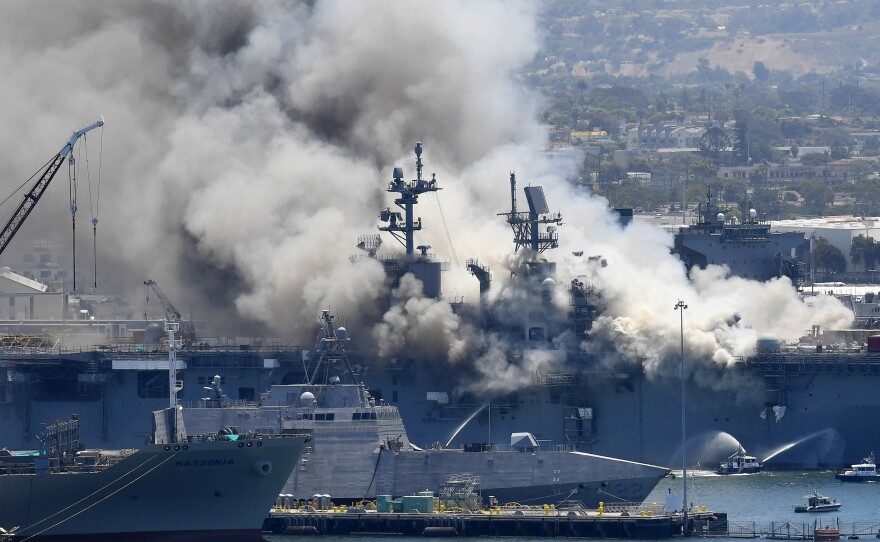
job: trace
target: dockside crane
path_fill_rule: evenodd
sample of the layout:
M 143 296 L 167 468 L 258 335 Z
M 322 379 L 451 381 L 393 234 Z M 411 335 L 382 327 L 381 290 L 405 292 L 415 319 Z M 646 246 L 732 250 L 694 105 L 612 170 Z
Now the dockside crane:
M 38 180 L 25 195 L 23 199 L 12 216 L 0 232 L 0 255 L 4 252 L 10 242 L 31 212 L 41 197 L 80 137 L 88 132 L 105 124 L 103 117 L 93 123 L 75 131 L 57 154 L 48 161 Z
M 168 339 L 169 365 L 169 392 L 170 406 L 172 409 L 176 407 L 176 398 L 177 392 L 183 387 L 178 382 L 176 377 L 177 371 L 176 351 L 178 348 L 178 344 L 175 338 L 176 333 L 180 330 L 181 324 L 181 314 L 164 294 L 155 281 L 151 280 L 144 281 L 145 288 L 151 289 L 155 294 L 159 300 L 165 313 L 164 324 Z

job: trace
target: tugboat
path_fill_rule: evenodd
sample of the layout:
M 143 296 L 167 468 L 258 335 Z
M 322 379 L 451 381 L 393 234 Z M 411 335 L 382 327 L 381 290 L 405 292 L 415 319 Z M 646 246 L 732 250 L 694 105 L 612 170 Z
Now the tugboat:
M 756 457 L 747 455 L 743 447 L 739 446 L 738 450 L 725 461 L 720 464 L 717 474 L 750 474 L 760 472 L 763 468 L 763 464 L 758 461 Z
M 863 459 L 862 463 L 854 464 L 850 469 L 846 469 L 841 472 L 836 473 L 836 478 L 841 481 L 848 482 L 875 482 L 880 481 L 880 476 L 878 476 L 873 451 L 869 456 Z
M 826 512 L 838 510 L 843 504 L 831 499 L 820 494 L 817 490 L 813 490 L 812 494 L 805 496 L 807 503 L 806 505 L 798 505 L 794 507 L 794 512 L 798 513 L 817 512 Z

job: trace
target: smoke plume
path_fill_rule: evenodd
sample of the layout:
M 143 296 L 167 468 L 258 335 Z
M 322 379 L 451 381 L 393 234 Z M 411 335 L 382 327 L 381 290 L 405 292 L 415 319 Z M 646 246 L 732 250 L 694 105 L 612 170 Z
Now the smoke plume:
M 518 170 L 522 184 L 543 184 L 551 206 L 565 217 L 559 250 L 548 256 L 561 262 L 551 305 L 559 316 L 568 311 L 565 287 L 576 277 L 601 288 L 605 309 L 586 348 L 610 366 L 641 365 L 652 375 L 671 368 L 679 343 L 679 315 L 671 309 L 679 298 L 689 305 L 684 317 L 685 349 L 700 364 L 690 369 L 697 380 L 749 352 L 758 331 L 793 339 L 812 324 L 837 325 L 851 316 L 837 305 L 807 308 L 783 279 L 764 284 L 724 277 L 720 269 L 698 273 L 688 282 L 681 263 L 669 254 L 670 236 L 641 223 L 621 230 L 602 201 L 570 188 L 580 159 L 575 152 L 561 158 L 545 153 L 546 131 L 539 120 L 543 99 L 518 81 L 516 71 L 539 51 L 541 35 L 533 2 L 507 0 L 426 2 L 408 1 L 99 1 L 72 4 L 36 0 L 11 0 L 0 5 L 0 98 L 6 105 L 0 143 L 7 153 L 3 184 L 11 191 L 59 149 L 71 132 L 103 115 L 107 126 L 82 142 L 91 154 L 79 157 L 80 242 L 88 247 L 86 208 L 97 218 L 98 286 L 137 297 L 143 280 L 153 278 L 184 312 L 210 320 L 218 333 L 266 332 L 302 341 L 311 337 L 319 310 L 331 308 L 359 341 L 369 342 L 379 358 L 403 356 L 442 362 L 480 378 L 473 388 L 501 393 L 529 384 L 536 372 L 566 368 L 562 354 L 516 353 L 502 332 L 483 332 L 445 301 L 425 298 L 417 281 L 407 278 L 391 290 L 380 262 L 368 258 L 350 259 L 358 237 L 376 231 L 378 211 L 392 204 L 386 186 L 393 166 L 403 166 L 412 179 L 414 142 L 424 142 L 426 175 L 436 174 L 441 193 L 423 196 L 418 211 L 425 225 L 418 239 L 451 264 L 444 276 L 444 295 L 479 303 L 477 285 L 458 258 L 476 257 L 494 270 L 496 280 L 484 303 L 495 321 L 508 323 L 527 309 L 528 297 L 510 277 L 519 267 L 508 228 L 496 214 L 510 209 L 508 171 Z M 42 237 L 69 243 L 68 193 L 54 184 L 14 243 Z M 591 265 L 577 251 L 607 259 L 607 267 Z M 735 386 L 725 379 L 704 378 L 709 386 Z M 386 237 L 383 250 L 391 251 L 395 240 Z

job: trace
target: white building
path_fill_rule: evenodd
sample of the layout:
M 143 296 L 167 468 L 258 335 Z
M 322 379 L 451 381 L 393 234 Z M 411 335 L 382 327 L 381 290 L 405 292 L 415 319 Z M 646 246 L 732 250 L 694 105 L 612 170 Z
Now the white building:
M 880 241 L 880 217 L 872 217 L 834 216 L 836 217 L 804 218 L 776 221 L 772 221 L 772 229 L 776 231 L 797 231 L 804 232 L 805 237 L 809 238 L 814 235 L 825 239 L 831 245 L 839 249 L 846 258 L 849 269 L 853 269 L 850 254 L 853 239 L 860 235 Z

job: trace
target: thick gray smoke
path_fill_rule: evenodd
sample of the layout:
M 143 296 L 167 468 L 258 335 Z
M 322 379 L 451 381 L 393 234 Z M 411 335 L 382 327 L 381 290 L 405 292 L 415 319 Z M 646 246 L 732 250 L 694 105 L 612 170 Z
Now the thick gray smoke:
M 418 211 L 426 226 L 418 240 L 452 263 L 444 278 L 444 294 L 477 304 L 477 285 L 458 258 L 476 257 L 493 268 L 496 279 L 487 301 L 502 320 L 525 309 L 527 301 L 507 275 L 518 267 L 508 227 L 495 214 L 509 209 L 508 171 L 518 170 L 522 184 L 543 184 L 551 206 L 563 213 L 562 248 L 549 258 L 582 250 L 609 260 L 603 269 L 574 258 L 561 266 L 553 303 L 561 314 L 568 310 L 564 287 L 576 276 L 603 289 L 607 310 L 595 327 L 595 348 L 608 364 L 642 364 L 651 374 L 663 372 L 678 348 L 678 316 L 671 308 L 679 298 L 690 304 L 685 317 L 686 349 L 707 367 L 725 366 L 750 349 L 759 331 L 793 339 L 813 324 L 834 325 L 849 317 L 839 306 L 808 309 L 782 280 L 764 285 L 705 272 L 688 283 L 681 264 L 669 255 L 670 237 L 643 224 L 620 230 L 601 201 L 573 191 L 566 179 L 575 174 L 578 156 L 556 159 L 544 153 L 546 129 L 538 121 L 542 100 L 517 82 L 514 70 L 533 58 L 541 40 L 534 3 L 505 0 L 428 2 L 408 1 L 99 1 L 76 4 L 23 0 L 0 3 L 0 98 L 5 105 L 0 144 L 5 150 L 3 184 L 10 192 L 61 147 L 71 131 L 103 115 L 108 123 L 101 138 L 94 132 L 87 141 L 93 159 L 103 144 L 98 242 L 102 284 L 136 298 L 143 280 L 154 278 L 184 311 L 210 320 L 226 334 L 254 328 L 299 340 L 310 338 L 320 309 L 331 308 L 359 341 L 372 340 L 379 357 L 408 356 L 443 361 L 483 377 L 475 388 L 503 392 L 531 383 L 535 371 L 564 369 L 565 359 L 544 353 L 517 354 L 500 334 L 483 332 L 457 315 L 448 303 L 423 298 L 419 283 L 407 278 L 389 292 L 381 264 L 369 259 L 348 260 L 360 235 L 375 232 L 378 211 L 392 203 L 385 189 L 393 166 L 404 166 L 409 179 L 414 175 L 412 144 L 424 141 L 426 177 L 436 171 L 441 193 L 422 197 Z M 42 236 L 67 242 L 70 220 L 61 175 L 15 242 Z M 80 188 L 81 230 L 88 230 L 84 188 Z M 97 164 L 91 163 L 89 180 L 96 182 Z M 728 323 L 736 311 L 743 317 L 739 324 Z

